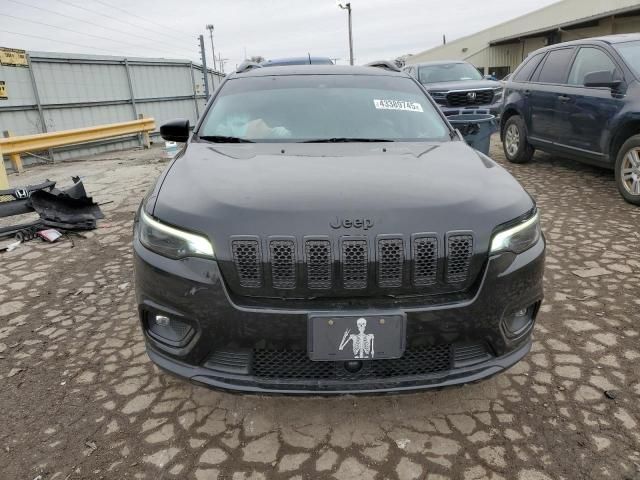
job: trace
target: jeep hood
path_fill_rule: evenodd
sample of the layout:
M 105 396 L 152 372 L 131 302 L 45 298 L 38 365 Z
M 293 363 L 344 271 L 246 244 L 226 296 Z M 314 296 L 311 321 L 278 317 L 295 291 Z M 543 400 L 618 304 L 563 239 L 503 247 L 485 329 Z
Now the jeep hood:
M 410 234 L 418 232 L 436 232 L 440 234 L 456 230 L 475 231 L 477 248 L 487 249 L 492 230 L 497 226 L 524 214 L 533 207 L 533 200 L 506 170 L 460 141 L 443 143 L 247 144 L 227 144 L 191 143 L 186 146 L 184 153 L 169 166 L 156 195 L 151 196 L 145 208 L 161 221 L 209 236 L 219 259 L 229 259 L 229 236 L 234 235 L 294 235 L 300 237 L 307 235 Z M 362 228 L 331 227 L 330 223 L 337 225 L 343 219 L 369 219 L 367 232 Z

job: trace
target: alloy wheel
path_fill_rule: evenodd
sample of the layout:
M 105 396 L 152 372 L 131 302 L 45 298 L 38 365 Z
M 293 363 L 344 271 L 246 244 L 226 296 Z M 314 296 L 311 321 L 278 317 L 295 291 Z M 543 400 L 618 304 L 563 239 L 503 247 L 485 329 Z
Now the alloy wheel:
M 519 148 L 520 138 L 520 133 L 518 128 L 515 124 L 511 124 L 507 129 L 505 137 L 505 144 L 507 152 L 510 157 L 514 157 L 517 153 Z
M 640 195 L 640 147 L 634 147 L 627 152 L 622 162 L 621 171 L 621 175 L 622 183 L 627 192 L 633 195 Z

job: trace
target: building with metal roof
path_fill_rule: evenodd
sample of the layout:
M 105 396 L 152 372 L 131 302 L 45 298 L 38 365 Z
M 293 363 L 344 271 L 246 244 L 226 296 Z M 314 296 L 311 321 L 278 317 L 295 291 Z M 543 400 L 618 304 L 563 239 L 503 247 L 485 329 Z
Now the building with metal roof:
M 563 0 L 535 11 L 451 42 L 407 57 L 406 64 L 414 64 L 435 60 L 464 60 L 470 62 L 485 74 L 493 74 L 500 79 L 513 71 L 530 52 L 551 44 L 597 36 L 622 33 L 640 32 L 640 2 L 636 0 Z

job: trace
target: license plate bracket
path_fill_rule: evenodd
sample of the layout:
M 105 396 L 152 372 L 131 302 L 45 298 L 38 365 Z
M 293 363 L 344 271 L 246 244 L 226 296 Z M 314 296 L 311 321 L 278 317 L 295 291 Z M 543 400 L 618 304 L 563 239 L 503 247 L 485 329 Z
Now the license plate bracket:
M 310 359 L 314 361 L 336 361 L 389 359 L 400 358 L 404 352 L 406 340 L 406 316 L 401 312 L 391 314 L 378 314 L 346 315 L 316 314 L 308 316 L 308 354 Z

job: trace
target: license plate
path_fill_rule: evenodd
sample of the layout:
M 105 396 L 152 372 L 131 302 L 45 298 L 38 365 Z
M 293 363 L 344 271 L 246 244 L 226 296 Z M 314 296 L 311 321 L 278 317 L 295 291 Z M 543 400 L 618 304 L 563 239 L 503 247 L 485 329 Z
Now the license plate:
M 405 330 L 406 321 L 404 314 L 380 315 L 370 315 L 349 316 L 335 315 L 318 315 L 309 317 L 309 338 L 308 347 L 310 360 L 317 361 L 371 360 L 400 358 L 404 352 L 406 335 Z

